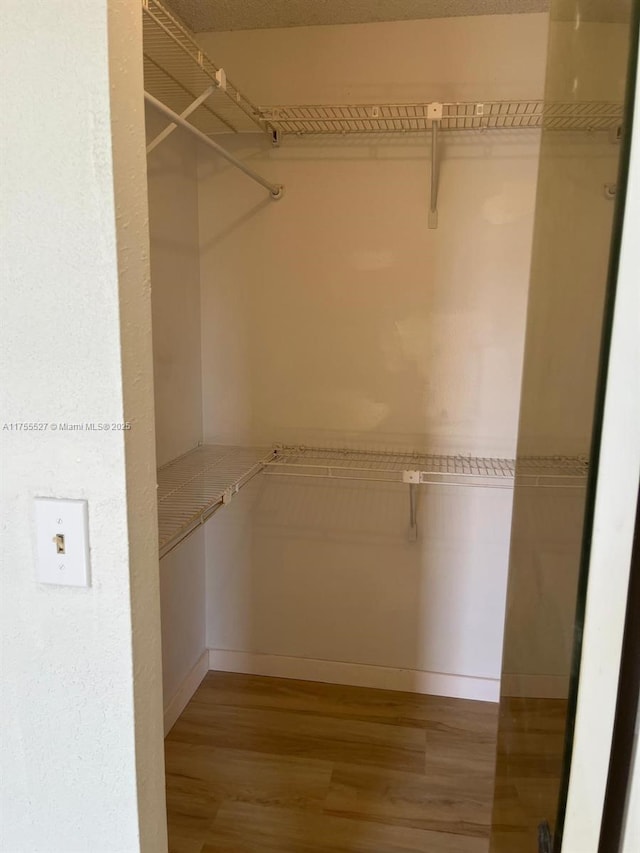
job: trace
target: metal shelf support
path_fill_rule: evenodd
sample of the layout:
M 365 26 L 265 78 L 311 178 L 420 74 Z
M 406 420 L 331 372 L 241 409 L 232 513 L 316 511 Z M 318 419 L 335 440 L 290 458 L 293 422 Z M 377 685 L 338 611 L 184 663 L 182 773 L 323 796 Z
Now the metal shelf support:
M 443 113 L 443 104 L 438 102 L 428 103 L 427 112 L 428 117 L 431 121 L 431 146 L 430 205 L 428 219 L 428 225 L 429 229 L 436 229 L 438 226 L 438 196 L 440 173 L 440 153 L 438 148 L 439 138 L 439 134 Z

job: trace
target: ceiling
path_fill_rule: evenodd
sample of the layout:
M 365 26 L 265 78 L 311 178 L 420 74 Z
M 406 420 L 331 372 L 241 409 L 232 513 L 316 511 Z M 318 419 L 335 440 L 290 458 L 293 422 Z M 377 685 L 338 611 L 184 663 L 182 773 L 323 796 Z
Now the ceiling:
M 267 28 L 409 20 L 439 17 L 540 12 L 549 10 L 549 0 L 165 0 L 193 31 L 225 31 Z

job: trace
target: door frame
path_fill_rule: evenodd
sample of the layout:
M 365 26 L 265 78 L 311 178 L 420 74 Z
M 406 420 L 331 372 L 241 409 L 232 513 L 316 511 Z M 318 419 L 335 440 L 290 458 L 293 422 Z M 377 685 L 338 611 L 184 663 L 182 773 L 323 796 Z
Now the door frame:
M 575 709 L 573 737 L 567 748 L 570 761 L 565 782 L 566 810 L 561 796 L 560 812 L 564 812 L 564 821 L 559 820 L 555 853 L 595 853 L 599 847 L 615 719 L 640 477 L 640 238 L 640 87 L 637 60 L 639 3 L 635 2 L 633 11 L 630 82 L 627 103 L 629 120 L 621 161 L 621 179 L 611 251 L 609 313 L 604 322 L 610 333 L 603 341 L 603 365 L 595 420 L 593 480 L 587 502 L 582 571 L 584 622 L 578 617 L 577 624 L 585 626 L 577 639 L 571 704 Z M 640 774 L 640 757 L 636 754 L 630 784 L 637 791 Z

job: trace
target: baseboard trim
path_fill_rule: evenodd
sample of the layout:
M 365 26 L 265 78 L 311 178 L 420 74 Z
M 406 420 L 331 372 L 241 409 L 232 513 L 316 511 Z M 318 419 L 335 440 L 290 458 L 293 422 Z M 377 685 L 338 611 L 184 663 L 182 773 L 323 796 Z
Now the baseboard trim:
M 569 691 L 569 676 L 516 674 L 504 674 L 502 678 L 502 695 L 510 697 L 544 698 L 557 699 L 567 699 Z
M 164 734 L 167 735 L 192 697 L 207 673 L 209 668 L 209 655 L 208 650 L 205 650 L 198 659 L 192 668 L 182 682 L 165 708 L 164 713 Z
M 499 701 L 500 689 L 500 679 L 481 678 L 459 675 L 305 658 L 251 653 L 236 651 L 209 649 L 209 669 L 214 670 L 321 682 L 411 692 L 423 694 L 495 702 Z

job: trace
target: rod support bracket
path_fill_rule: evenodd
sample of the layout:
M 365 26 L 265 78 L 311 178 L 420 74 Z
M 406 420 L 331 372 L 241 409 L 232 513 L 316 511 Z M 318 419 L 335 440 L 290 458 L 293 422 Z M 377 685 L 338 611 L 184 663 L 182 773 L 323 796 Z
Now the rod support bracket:
M 284 185 L 278 185 L 275 189 L 271 191 L 271 198 L 276 201 L 282 199 L 284 192 Z

